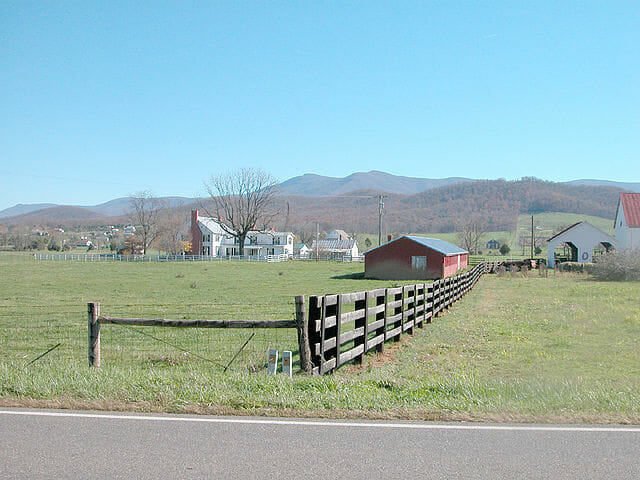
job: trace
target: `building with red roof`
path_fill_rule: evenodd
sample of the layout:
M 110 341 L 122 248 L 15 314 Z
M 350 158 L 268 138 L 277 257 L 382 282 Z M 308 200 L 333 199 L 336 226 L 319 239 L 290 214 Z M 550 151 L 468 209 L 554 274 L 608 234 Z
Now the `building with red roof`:
M 616 215 L 614 223 L 615 235 L 618 242 L 618 248 L 622 249 L 629 248 L 640 248 L 640 193 L 621 193 L 619 200 Z

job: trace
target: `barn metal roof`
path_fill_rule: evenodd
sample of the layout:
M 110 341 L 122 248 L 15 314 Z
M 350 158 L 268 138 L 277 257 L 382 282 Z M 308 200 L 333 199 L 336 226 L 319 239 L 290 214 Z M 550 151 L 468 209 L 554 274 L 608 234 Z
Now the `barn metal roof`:
M 322 239 L 318 241 L 318 249 L 322 251 L 334 251 L 336 252 L 350 250 L 354 247 L 355 240 L 351 239 L 345 240 L 340 240 L 328 239 L 322 240 Z M 316 246 L 316 241 L 314 240 L 312 244 L 312 250 L 315 250 Z
M 463 254 L 467 254 L 469 252 L 459 247 L 444 240 L 432 238 L 405 235 L 380 246 L 372 249 L 364 253 L 365 255 L 372 251 L 399 240 L 402 238 L 406 238 L 443 254 L 447 256 Z
M 446 255 L 453 255 L 469 253 L 467 251 L 458 246 L 441 239 L 430 238 L 426 237 L 410 236 L 405 237 Z
M 640 227 L 640 193 L 621 193 L 619 201 L 622 205 L 627 226 L 631 228 L 636 228 Z M 614 222 L 614 226 L 616 225 L 619 207 L 616 211 L 616 218 Z

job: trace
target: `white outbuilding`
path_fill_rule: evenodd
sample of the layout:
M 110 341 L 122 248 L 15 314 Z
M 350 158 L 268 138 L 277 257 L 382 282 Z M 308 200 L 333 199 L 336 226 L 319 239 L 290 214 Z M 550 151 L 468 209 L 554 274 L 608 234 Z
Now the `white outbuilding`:
M 594 250 L 601 246 L 608 250 L 618 245 L 616 239 L 596 227 L 585 221 L 572 225 L 563 231 L 548 239 L 548 267 L 554 267 L 556 262 L 555 253 L 555 249 L 562 244 L 566 244 L 569 248 L 570 253 L 569 260 L 574 262 L 585 263 L 593 262 L 593 254 Z

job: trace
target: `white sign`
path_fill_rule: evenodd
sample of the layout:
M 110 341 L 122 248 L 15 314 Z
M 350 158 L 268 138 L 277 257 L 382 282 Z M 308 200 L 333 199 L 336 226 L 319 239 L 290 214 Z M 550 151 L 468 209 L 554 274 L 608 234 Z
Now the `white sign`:
M 292 352 L 290 351 L 283 351 L 282 356 L 282 370 L 283 374 L 288 376 L 291 377 L 292 375 Z
M 276 374 L 278 359 L 278 350 L 274 349 L 270 349 L 269 351 L 268 362 L 268 373 L 272 375 Z

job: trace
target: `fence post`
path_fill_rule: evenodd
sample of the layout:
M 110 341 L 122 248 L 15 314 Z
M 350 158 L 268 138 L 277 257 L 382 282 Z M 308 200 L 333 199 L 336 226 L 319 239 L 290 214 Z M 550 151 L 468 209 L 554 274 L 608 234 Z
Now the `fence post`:
M 336 343 L 335 356 L 336 362 L 335 369 L 337 369 L 340 365 L 341 336 L 342 310 L 342 295 L 338 294 L 337 298 L 336 311 L 335 313 L 336 317 L 336 325 L 335 329 Z
M 297 329 L 298 333 L 299 353 L 300 364 L 301 370 L 308 373 L 312 371 L 311 352 L 309 341 L 308 322 L 306 312 L 305 299 L 305 295 L 299 295 L 295 297 L 296 317 Z
M 310 296 L 309 299 L 308 326 L 308 333 L 311 351 L 312 373 L 317 367 L 319 372 L 319 367 L 322 362 L 320 345 L 322 340 L 321 335 L 322 326 L 318 329 L 317 325 L 321 323 L 322 315 L 322 297 L 314 296 Z
M 432 319 L 434 314 L 435 296 L 435 291 L 434 284 L 433 282 L 430 284 L 425 284 L 425 318 L 426 323 L 432 323 Z M 429 304 L 429 299 L 431 300 L 430 305 Z M 429 290 L 432 292 L 429 295 Z
M 402 310 L 403 326 L 401 330 L 403 334 L 405 329 L 404 324 L 413 321 L 415 325 L 415 297 L 412 298 L 411 293 L 413 289 L 413 293 L 415 296 L 415 286 L 408 285 L 403 287 L 403 297 Z M 413 333 L 413 326 L 407 329 L 407 334 L 412 335 Z M 408 315 L 406 321 L 404 321 L 405 311 Z M 411 298 L 413 302 L 408 302 Z M 405 300 L 407 303 L 405 305 Z
M 368 324 L 368 314 L 369 292 L 365 292 L 365 296 L 364 300 L 356 300 L 354 310 L 358 311 L 362 310 L 364 317 L 354 321 L 354 329 L 363 328 L 363 336 L 354 339 L 354 348 L 360 345 L 363 345 L 363 353 L 355 358 L 355 363 L 360 364 L 363 362 L 364 356 L 367 350 L 368 330 L 367 328 Z
M 384 353 L 384 344 L 387 339 L 386 328 L 387 330 L 387 289 L 383 289 L 382 295 L 376 295 L 376 306 L 384 305 L 383 311 L 376 314 L 376 321 L 380 320 L 384 321 L 383 322 L 382 326 L 375 331 L 376 338 L 382 334 L 383 339 L 377 346 L 377 353 Z
M 398 321 L 397 317 L 393 324 L 394 329 L 400 327 L 400 333 L 393 337 L 393 342 L 399 342 L 401 338 L 401 334 L 403 333 L 404 317 L 403 313 L 404 309 L 403 297 L 403 287 L 398 287 L 401 292 L 394 295 L 394 302 L 400 302 L 400 306 L 397 306 L 394 310 L 394 317 L 401 316 Z
M 100 325 L 98 321 L 98 318 L 100 314 L 100 304 L 96 302 L 90 302 L 88 305 L 88 356 L 89 366 L 100 367 Z
M 342 299 L 337 295 L 325 295 L 322 300 L 321 337 L 321 353 L 320 374 L 323 375 L 329 371 L 325 365 L 329 361 L 332 359 L 336 359 L 336 365 L 333 369 L 337 368 L 337 361 L 338 361 L 336 353 L 340 349 L 339 338 L 338 322 L 340 322 L 338 304 Z M 335 325 L 327 328 L 327 317 L 335 317 Z M 330 348 L 326 348 L 326 342 L 335 337 L 335 346 Z M 327 305 L 329 297 L 336 297 L 336 303 L 331 305 Z

